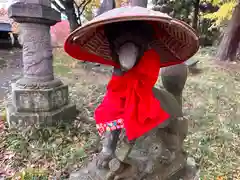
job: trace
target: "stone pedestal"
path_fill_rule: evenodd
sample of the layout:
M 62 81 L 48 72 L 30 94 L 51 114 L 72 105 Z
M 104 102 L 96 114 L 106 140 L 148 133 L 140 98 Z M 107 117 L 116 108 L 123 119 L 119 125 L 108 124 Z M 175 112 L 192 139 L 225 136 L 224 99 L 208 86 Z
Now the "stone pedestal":
M 54 78 L 53 69 L 53 58 L 50 31 L 50 27 L 61 20 L 59 13 L 51 8 L 50 0 L 14 0 L 12 5 L 9 8 L 9 17 L 14 19 L 16 22 L 20 23 L 20 31 L 19 40 L 23 48 L 23 77 L 14 84 L 12 86 L 12 101 L 7 106 L 7 120 L 9 123 L 10 127 L 23 127 L 36 124 L 53 125 L 60 121 L 64 120 L 68 121 L 76 117 L 76 106 L 69 104 L 68 93 L 68 86 L 64 85 L 60 80 Z

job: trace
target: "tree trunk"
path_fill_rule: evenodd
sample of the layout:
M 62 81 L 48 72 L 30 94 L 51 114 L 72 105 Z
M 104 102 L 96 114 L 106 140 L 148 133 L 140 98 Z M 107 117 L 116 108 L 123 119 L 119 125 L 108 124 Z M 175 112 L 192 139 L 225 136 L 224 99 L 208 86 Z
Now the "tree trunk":
M 240 59 L 240 41 L 239 43 L 237 53 L 236 58 L 239 62 Z
M 240 35 L 239 37 L 240 27 L 240 20 L 239 22 L 240 14 L 240 0 L 238 2 L 238 3 L 233 12 L 232 18 L 229 23 L 226 29 L 225 33 L 221 42 L 218 49 L 217 55 L 217 59 L 221 61 L 232 61 L 236 60 L 236 56 L 238 49 L 240 41 Z
M 130 0 L 131 2 L 131 6 L 136 6 L 145 7 L 146 9 L 148 2 L 148 0 Z
M 113 9 L 116 7 L 115 0 L 103 0 L 103 1 L 99 9 L 98 8 L 97 16 L 102 14 L 103 13 Z
M 195 0 L 194 5 L 194 12 L 193 17 L 192 26 L 197 32 L 198 28 L 198 25 L 199 11 L 200 0 Z
M 70 28 L 71 32 L 75 30 L 79 25 L 75 11 L 74 4 L 74 0 L 66 0 L 64 4 L 65 4 L 65 8 L 66 14 L 67 15 L 70 26 Z

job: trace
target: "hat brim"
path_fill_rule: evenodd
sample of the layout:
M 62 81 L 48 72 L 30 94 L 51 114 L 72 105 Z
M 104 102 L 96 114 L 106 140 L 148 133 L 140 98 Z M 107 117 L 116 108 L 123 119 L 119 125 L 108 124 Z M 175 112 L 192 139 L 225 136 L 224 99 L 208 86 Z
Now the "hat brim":
M 199 39 L 194 30 L 187 24 L 181 21 L 174 19 L 169 16 L 165 14 L 144 8 L 140 7 L 121 7 L 109 11 L 97 17 L 78 28 L 73 32 L 69 35 L 65 42 L 64 48 L 67 53 L 74 58 L 80 60 L 99 63 L 107 65 L 118 66 L 118 63 L 112 58 L 111 49 L 109 44 L 108 39 L 104 33 L 104 25 L 109 24 L 127 21 L 145 21 L 152 25 L 155 30 L 156 36 L 156 40 L 150 43 L 156 50 L 160 55 L 162 67 L 168 66 L 181 63 L 185 61 L 194 55 L 198 51 L 199 47 Z

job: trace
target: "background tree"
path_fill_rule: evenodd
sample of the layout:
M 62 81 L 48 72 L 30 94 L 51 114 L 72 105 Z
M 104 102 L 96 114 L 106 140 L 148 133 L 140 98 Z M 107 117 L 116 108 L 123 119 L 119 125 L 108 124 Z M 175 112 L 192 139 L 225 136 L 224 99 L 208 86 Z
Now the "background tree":
M 233 61 L 237 59 L 237 56 L 240 51 L 239 46 L 240 42 L 240 38 L 239 34 L 240 30 L 240 20 L 239 22 L 240 14 L 240 0 L 227 0 L 223 2 L 219 0 L 215 0 L 215 3 L 220 5 L 220 7 L 218 11 L 214 13 L 210 13 L 205 15 L 205 17 L 214 20 L 214 22 L 213 26 L 218 27 L 223 33 L 222 39 L 218 48 L 217 55 L 217 60 L 224 61 Z
M 237 54 L 239 50 L 240 38 L 239 31 L 240 33 L 240 20 L 239 22 L 240 16 L 240 1 L 238 1 L 238 3 L 234 9 L 231 20 L 230 20 L 226 29 L 223 37 L 218 49 L 217 54 L 217 59 L 223 61 L 233 61 L 237 59 Z
M 184 21 L 192 26 L 199 33 L 200 37 L 200 41 L 201 45 L 206 46 L 213 46 L 220 36 L 222 40 L 218 49 L 217 58 L 221 60 L 228 60 L 232 61 L 236 59 L 236 55 L 239 50 L 240 53 L 239 42 L 240 40 L 236 33 L 240 32 L 238 19 L 240 11 L 239 8 L 239 0 L 169 0 L 152 0 L 154 10 L 163 12 L 168 14 L 173 17 Z M 62 13 L 66 15 L 70 24 L 71 31 L 82 25 L 82 21 L 91 20 L 95 16 L 107 10 L 106 8 L 110 8 L 123 6 L 129 4 L 133 6 L 138 6 L 147 7 L 148 1 L 146 0 L 104 0 L 101 5 L 100 0 L 51 0 L 53 5 Z
M 160 11 L 164 13 L 166 13 L 173 17 L 181 20 L 184 21 L 190 25 L 199 33 L 200 37 L 200 41 L 201 45 L 206 46 L 206 45 L 210 46 L 213 45 L 218 36 L 218 30 L 215 28 L 210 28 L 213 20 L 208 19 L 203 16 L 204 14 L 208 13 L 212 13 L 216 11 L 217 11 L 217 6 L 212 4 L 210 1 L 204 0 L 153 0 L 153 6 L 154 4 L 153 10 Z
M 194 11 L 193 9 L 193 14 L 192 27 L 196 30 L 198 30 L 199 14 L 200 0 L 195 0 L 193 3 L 193 7 Z
M 58 11 L 67 16 L 70 26 L 71 31 L 75 30 L 78 27 L 82 25 L 82 22 L 84 19 L 89 20 L 93 18 L 94 14 L 94 10 L 98 8 L 100 5 L 100 0 L 51 0 L 52 3 Z
M 100 7 L 99 8 L 97 12 L 97 15 L 99 15 L 110 10 L 115 8 L 116 6 L 116 2 L 113 0 L 103 0 L 103 2 L 102 2 Z
M 130 0 L 131 5 L 134 6 L 147 7 L 148 1 L 149 0 Z
M 153 4 L 154 4 L 153 10 L 160 11 L 164 13 L 166 13 L 173 17 L 184 21 L 190 24 L 191 22 L 191 16 L 193 4 L 193 1 L 191 0 L 153 0 Z

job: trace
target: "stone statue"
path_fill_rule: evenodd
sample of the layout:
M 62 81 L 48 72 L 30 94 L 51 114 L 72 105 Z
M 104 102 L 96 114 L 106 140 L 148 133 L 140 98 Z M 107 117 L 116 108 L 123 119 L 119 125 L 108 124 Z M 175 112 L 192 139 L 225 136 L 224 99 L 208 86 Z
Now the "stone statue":
M 106 23 L 102 29 L 88 36 L 89 41 L 86 41 L 87 34 L 82 33 L 91 26 L 82 27 L 76 32 L 76 36 L 72 35 L 66 40 L 65 49 L 67 53 L 76 58 L 87 58 L 91 59 L 96 58 L 96 62 L 100 62 L 114 66 L 113 77 L 126 77 L 133 72 L 144 63 L 143 70 L 156 75 L 154 81 L 144 81 L 146 77 L 142 76 L 138 79 L 134 79 L 133 84 L 139 79 L 143 85 L 139 88 L 136 94 L 140 94 L 149 83 L 155 83 L 157 79 L 159 70 L 162 64 L 161 75 L 165 90 L 151 86 L 149 93 L 153 95 L 162 109 L 169 115 L 163 122 L 158 124 L 146 132 L 136 138 L 128 138 L 130 133 L 122 128 L 127 122 L 123 119 L 124 123 L 122 123 L 122 119 L 118 119 L 108 126 L 102 126 L 98 122 L 98 117 L 101 112 L 101 104 L 95 112 L 95 116 L 99 132 L 102 134 L 102 148 L 100 152 L 87 167 L 71 175 L 70 179 L 93 180 L 151 180 L 184 179 L 195 179 L 195 167 L 190 167 L 187 162 L 187 155 L 183 149 L 183 142 L 187 134 L 188 128 L 188 121 L 183 117 L 182 108 L 182 93 L 187 77 L 187 66 L 180 61 L 184 58 L 182 53 L 178 52 L 177 47 L 167 50 L 163 48 L 163 42 L 159 41 L 155 42 L 156 34 L 148 21 L 116 21 L 119 23 Z M 131 9 L 117 8 L 112 14 L 116 15 L 118 11 L 124 13 L 124 9 L 130 17 L 132 12 L 138 12 L 142 16 L 145 8 L 135 7 Z M 175 59 L 180 60 L 169 65 L 166 59 L 173 59 L 172 54 L 175 54 Z M 141 111 L 145 111 L 150 114 L 155 107 L 143 109 L 139 106 Z M 108 87 L 108 91 L 113 86 L 114 92 L 118 93 L 111 80 Z M 105 13 L 105 16 L 101 15 L 98 18 L 103 22 L 104 18 L 109 14 Z M 80 46 L 79 53 L 73 52 L 74 48 Z M 100 56 L 106 59 L 114 59 L 114 62 L 104 61 Z M 89 54 L 83 56 L 83 50 L 88 50 Z M 158 54 L 152 56 L 152 50 Z M 113 109 L 117 108 L 117 104 L 113 104 Z M 154 57 L 161 57 L 155 62 Z M 120 93 L 119 101 L 123 101 Z M 125 87 L 123 82 L 120 87 Z M 103 99 L 103 104 L 108 100 Z M 164 47 L 170 47 L 167 43 Z M 187 56 L 193 55 L 194 51 Z M 149 65 L 155 63 L 153 67 Z M 139 104 L 142 99 L 138 99 Z M 111 112 L 112 106 L 108 111 Z M 130 109 L 124 109 L 125 112 Z M 95 35 L 96 39 L 92 40 Z M 98 40 L 102 37 L 102 41 Z M 149 57 L 146 61 L 145 57 Z M 94 23 L 98 22 L 95 19 Z M 134 106 L 132 111 L 135 111 Z M 162 33 L 162 40 L 164 38 Z M 130 108 L 132 106 L 125 106 Z
M 96 167 L 100 169 L 103 168 L 109 168 L 110 170 L 107 175 L 106 179 L 111 180 L 111 178 L 116 179 L 124 179 L 128 178 L 135 179 L 141 179 L 147 177 L 149 179 L 153 179 L 153 175 L 161 169 L 167 169 L 173 162 L 177 167 L 168 169 L 168 173 L 173 173 L 183 168 L 185 166 L 178 163 L 180 162 L 184 163 L 185 155 L 182 149 L 182 145 L 187 133 L 187 120 L 182 117 L 181 104 L 181 95 L 187 76 L 186 66 L 182 65 L 177 68 L 180 75 L 172 78 L 178 78 L 173 81 L 168 81 L 169 75 L 167 78 L 163 76 L 163 81 L 166 88 L 171 94 L 167 91 L 161 89 L 153 88 L 154 95 L 161 103 L 165 111 L 172 115 L 170 119 L 153 130 L 143 137 L 142 137 L 134 142 L 128 142 L 127 139 L 123 138 L 123 142 L 128 149 L 123 157 L 120 158 L 116 156 L 117 144 L 121 131 L 117 130 L 110 132 L 105 132 L 102 143 L 102 150 L 99 154 L 96 160 Z M 145 47 L 137 48 L 133 43 L 126 43 L 116 50 L 118 53 L 119 61 L 121 68 L 115 68 L 113 73 L 123 74 L 126 71 L 130 70 L 135 64 L 139 55 L 144 54 L 138 50 L 140 49 L 145 50 Z M 162 73 L 166 75 L 166 71 L 171 71 L 170 67 L 164 69 Z M 125 153 L 123 151 L 120 146 L 119 153 Z M 143 155 L 145 152 L 145 160 L 140 160 L 144 157 Z M 159 174 L 162 178 L 165 175 Z M 109 29 L 117 29 L 112 27 Z M 165 174 L 166 178 L 169 174 Z M 133 154 L 133 151 L 138 154 Z M 142 167 L 139 169 L 136 167 Z M 129 157 L 131 157 L 131 161 Z

